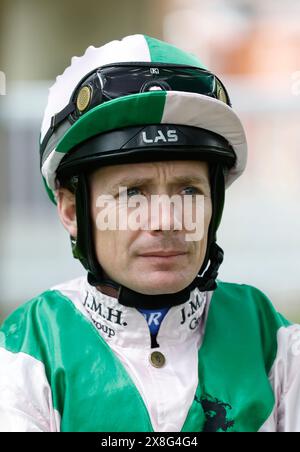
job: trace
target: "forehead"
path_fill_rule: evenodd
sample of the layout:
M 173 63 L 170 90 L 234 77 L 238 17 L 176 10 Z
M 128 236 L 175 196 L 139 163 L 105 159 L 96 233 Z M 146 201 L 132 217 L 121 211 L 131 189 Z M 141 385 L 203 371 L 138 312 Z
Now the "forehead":
M 93 173 L 92 177 L 94 181 L 106 183 L 108 182 L 112 183 L 125 178 L 129 180 L 130 178 L 134 179 L 138 178 L 153 179 L 153 181 L 161 179 L 162 177 L 170 181 L 174 178 L 182 177 L 193 178 L 200 178 L 198 180 L 209 181 L 209 167 L 207 162 L 194 160 L 188 161 L 165 161 L 157 162 L 135 163 L 107 166 L 99 169 Z

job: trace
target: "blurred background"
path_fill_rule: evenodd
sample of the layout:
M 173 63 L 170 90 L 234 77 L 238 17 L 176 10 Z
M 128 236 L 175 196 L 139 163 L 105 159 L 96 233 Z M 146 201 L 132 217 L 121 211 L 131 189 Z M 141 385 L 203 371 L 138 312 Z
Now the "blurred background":
M 80 264 L 72 259 L 68 237 L 58 220 L 55 209 L 44 192 L 39 171 L 38 141 L 40 124 L 49 88 L 68 65 L 72 56 L 81 55 L 89 45 L 99 46 L 113 39 L 119 39 L 129 34 L 141 33 L 166 40 L 198 55 L 209 68 L 220 76 L 229 90 L 234 107 L 239 113 L 247 131 L 249 143 L 249 159 L 246 173 L 227 192 L 226 206 L 217 241 L 225 251 L 225 259 L 220 272 L 220 278 L 228 281 L 252 284 L 263 290 L 279 310 L 291 320 L 300 321 L 300 176 L 300 0 L 208 0 L 84 0 L 54 0 L 50 1 L 28 0 L 0 0 L 0 69 L 6 76 L 6 96 L 0 91 L 0 219 L 1 246 L 0 273 L 0 323 L 15 307 L 56 283 L 83 274 Z

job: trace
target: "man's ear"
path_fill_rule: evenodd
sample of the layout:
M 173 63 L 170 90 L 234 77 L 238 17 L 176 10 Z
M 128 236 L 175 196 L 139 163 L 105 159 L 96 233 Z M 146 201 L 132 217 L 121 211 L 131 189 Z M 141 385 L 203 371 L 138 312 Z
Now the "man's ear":
M 56 192 L 57 207 L 59 216 L 62 223 L 64 227 L 74 239 L 77 237 L 77 229 L 76 206 L 76 200 L 75 195 L 65 188 L 59 188 Z

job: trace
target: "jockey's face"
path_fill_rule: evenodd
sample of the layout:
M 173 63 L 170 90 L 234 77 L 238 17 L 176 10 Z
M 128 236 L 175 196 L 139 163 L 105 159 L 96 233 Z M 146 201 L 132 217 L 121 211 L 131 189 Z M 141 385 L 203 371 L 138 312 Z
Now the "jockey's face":
M 167 161 L 163 162 L 114 165 L 101 168 L 93 173 L 90 181 L 94 242 L 99 263 L 110 278 L 131 289 L 144 294 L 154 294 L 175 293 L 187 287 L 197 275 L 203 262 L 206 251 L 208 230 L 212 212 L 208 164 L 200 161 Z

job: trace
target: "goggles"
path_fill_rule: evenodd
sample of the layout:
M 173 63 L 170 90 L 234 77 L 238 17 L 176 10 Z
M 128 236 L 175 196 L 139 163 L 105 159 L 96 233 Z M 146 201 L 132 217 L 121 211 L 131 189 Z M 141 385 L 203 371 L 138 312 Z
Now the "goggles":
M 231 107 L 230 99 L 226 89 L 218 77 L 209 71 L 196 67 L 180 65 L 157 63 L 118 63 L 100 67 L 88 74 L 76 87 L 71 97 L 69 104 L 60 112 L 51 118 L 51 125 L 45 137 L 41 146 L 41 152 L 44 151 L 51 136 L 55 130 L 62 122 L 68 118 L 72 124 L 75 122 L 84 114 L 102 103 L 124 96 L 157 90 L 170 91 L 180 91 L 200 94 L 214 98 L 219 100 Z

